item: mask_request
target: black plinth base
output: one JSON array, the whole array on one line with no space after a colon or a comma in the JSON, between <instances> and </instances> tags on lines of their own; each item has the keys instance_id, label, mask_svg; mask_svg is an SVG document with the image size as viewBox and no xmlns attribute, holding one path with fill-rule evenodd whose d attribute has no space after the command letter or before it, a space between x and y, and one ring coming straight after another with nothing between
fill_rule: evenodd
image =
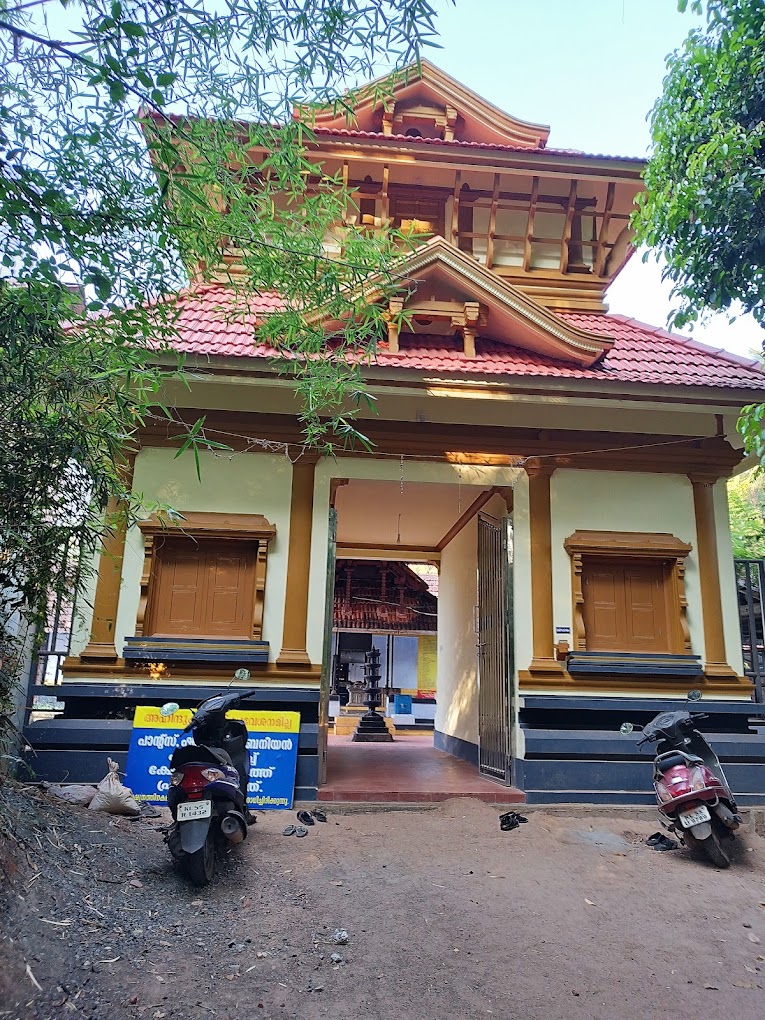
<instances>
[{"instance_id":1,"label":"black plinth base","mask_svg":"<svg viewBox=\"0 0 765 1020\"><path fill-rule=\"evenodd\" d=\"M384 718L375 712L367 712L360 720L356 730L352 738L352 742L393 742L393 737L388 730L385 724Z\"/></svg>"},{"instance_id":2,"label":"black plinth base","mask_svg":"<svg viewBox=\"0 0 765 1020\"><path fill-rule=\"evenodd\" d=\"M352 742L393 742L393 736L386 730L383 734L382 732L366 733L360 733L357 729L352 738Z\"/></svg>"}]
</instances>

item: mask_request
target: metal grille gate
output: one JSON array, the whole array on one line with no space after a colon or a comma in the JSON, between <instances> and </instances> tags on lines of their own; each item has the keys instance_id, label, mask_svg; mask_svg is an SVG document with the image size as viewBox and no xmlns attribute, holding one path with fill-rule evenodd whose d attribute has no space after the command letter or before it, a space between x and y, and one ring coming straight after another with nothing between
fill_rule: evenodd
<instances>
[{"instance_id":1,"label":"metal grille gate","mask_svg":"<svg viewBox=\"0 0 765 1020\"><path fill-rule=\"evenodd\" d=\"M500 521L480 513L478 521L478 613L477 626L479 693L479 769L482 774L505 783L511 782L511 722L509 690L513 672L510 583L510 551L509 520Z\"/></svg>"},{"instance_id":2,"label":"metal grille gate","mask_svg":"<svg viewBox=\"0 0 765 1020\"><path fill-rule=\"evenodd\" d=\"M765 559L741 559L735 561L736 583L744 665L745 674L751 679L754 685L756 702L762 703L764 699L763 688L765 681Z\"/></svg>"}]
</instances>

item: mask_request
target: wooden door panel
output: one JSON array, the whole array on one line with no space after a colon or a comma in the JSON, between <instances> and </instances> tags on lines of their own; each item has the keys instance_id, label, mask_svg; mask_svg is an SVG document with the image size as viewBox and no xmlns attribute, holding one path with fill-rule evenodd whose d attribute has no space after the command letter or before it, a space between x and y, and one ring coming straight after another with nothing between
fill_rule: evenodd
<instances>
[{"instance_id":1,"label":"wooden door panel","mask_svg":"<svg viewBox=\"0 0 765 1020\"><path fill-rule=\"evenodd\" d=\"M598 567L587 571L584 578L584 607L585 629L588 650L602 651L615 649L623 639L623 579L618 567Z\"/></svg>"},{"instance_id":2,"label":"wooden door panel","mask_svg":"<svg viewBox=\"0 0 765 1020\"><path fill-rule=\"evenodd\" d=\"M445 209L446 199L444 195L440 193L428 192L424 189L419 188L409 191L392 191L390 195L390 214L394 220L396 226L400 226L402 221L412 219L431 222L434 234L443 236L445 227Z\"/></svg>"},{"instance_id":3,"label":"wooden door panel","mask_svg":"<svg viewBox=\"0 0 765 1020\"><path fill-rule=\"evenodd\" d=\"M189 543L179 547L174 542L171 549L164 545L159 552L160 566L154 591L153 633L161 636L194 634L201 610L204 564L204 555L198 545Z\"/></svg>"},{"instance_id":4,"label":"wooden door panel","mask_svg":"<svg viewBox=\"0 0 765 1020\"><path fill-rule=\"evenodd\" d=\"M645 567L625 567L625 584L627 615L626 619L628 644L635 650L656 651L666 650L666 615L664 603L663 572L661 565Z\"/></svg>"},{"instance_id":5,"label":"wooden door panel","mask_svg":"<svg viewBox=\"0 0 765 1020\"><path fill-rule=\"evenodd\" d=\"M252 624L255 552L249 542L246 548L238 548L227 542L218 547L211 547L207 553L207 585L205 618L202 624L208 634L237 637L251 637Z\"/></svg>"}]
</instances>

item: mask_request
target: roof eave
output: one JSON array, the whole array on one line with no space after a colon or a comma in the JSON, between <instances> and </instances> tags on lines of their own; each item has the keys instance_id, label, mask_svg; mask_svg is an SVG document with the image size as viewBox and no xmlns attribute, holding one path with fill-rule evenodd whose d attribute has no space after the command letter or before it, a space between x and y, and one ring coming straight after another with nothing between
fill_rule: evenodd
<instances>
[{"instance_id":1,"label":"roof eave","mask_svg":"<svg viewBox=\"0 0 765 1020\"><path fill-rule=\"evenodd\" d=\"M339 131L331 133L327 131L315 134L307 143L309 149L323 149L328 144L361 152L378 150L410 156L414 154L441 162L459 156L463 162L468 152L472 162L503 166L508 169L548 169L552 172L577 171L586 176L595 174L627 180L642 181L642 174L648 160L642 158L568 152L558 152L544 148L507 148L442 141L438 145L404 141L401 136L355 137Z\"/></svg>"},{"instance_id":2,"label":"roof eave","mask_svg":"<svg viewBox=\"0 0 765 1020\"><path fill-rule=\"evenodd\" d=\"M588 394L599 394L606 398L637 397L648 402L661 402L663 397L689 404L700 403L719 406L723 403L732 407L765 402L765 390L716 386L697 386L686 384L659 384L651 382L632 382L603 379L549 376L541 374L503 375L481 372L477 365L473 370L469 365L464 372L452 373L372 362L363 366L364 373L373 381L410 382L417 384L470 387L479 384L486 389L514 392L535 391L542 387L547 391L586 390ZM252 356L239 356L203 355L190 353L185 359L187 369L211 369L216 373L222 370L239 375L249 375L280 380L285 387L291 385L291 380L283 375L270 359Z\"/></svg>"}]
</instances>

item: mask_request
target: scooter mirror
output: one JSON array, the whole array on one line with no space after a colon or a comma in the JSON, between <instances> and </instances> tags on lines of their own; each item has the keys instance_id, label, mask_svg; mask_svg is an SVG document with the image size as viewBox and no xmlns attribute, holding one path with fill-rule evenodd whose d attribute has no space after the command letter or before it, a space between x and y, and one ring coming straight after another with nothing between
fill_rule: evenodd
<instances>
[{"instance_id":1,"label":"scooter mirror","mask_svg":"<svg viewBox=\"0 0 765 1020\"><path fill-rule=\"evenodd\" d=\"M620 727L620 732L626 735L632 733L634 730L634 725L629 722L623 722Z\"/></svg>"},{"instance_id":2,"label":"scooter mirror","mask_svg":"<svg viewBox=\"0 0 765 1020\"><path fill-rule=\"evenodd\" d=\"M249 680L251 676L251 674L249 670L245 668L240 668L235 671L234 676L235 679L242 682L245 682Z\"/></svg>"},{"instance_id":3,"label":"scooter mirror","mask_svg":"<svg viewBox=\"0 0 765 1020\"><path fill-rule=\"evenodd\" d=\"M179 710L179 704L175 702L170 702L164 704L160 709L160 715L164 718L171 716Z\"/></svg>"},{"instance_id":4,"label":"scooter mirror","mask_svg":"<svg viewBox=\"0 0 765 1020\"><path fill-rule=\"evenodd\" d=\"M699 702L702 698L702 693L699 689L694 689L689 691L687 695L687 700L691 702Z\"/></svg>"}]
</instances>

